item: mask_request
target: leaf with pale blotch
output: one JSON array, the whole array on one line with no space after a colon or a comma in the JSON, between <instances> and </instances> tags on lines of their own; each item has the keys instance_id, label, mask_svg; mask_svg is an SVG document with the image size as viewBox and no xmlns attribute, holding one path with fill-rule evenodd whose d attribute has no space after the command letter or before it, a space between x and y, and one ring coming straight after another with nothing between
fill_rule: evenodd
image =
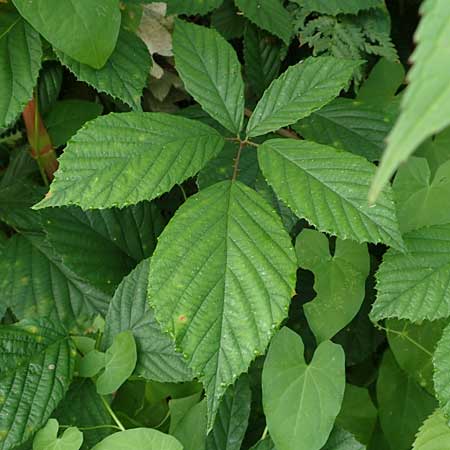
<instances>
[{"instance_id":1,"label":"leaf with pale blotch","mask_svg":"<svg viewBox=\"0 0 450 450\"><path fill-rule=\"evenodd\" d=\"M243 372L247 370L251 361L264 351L276 327L287 316L287 310L295 285L295 257L289 237L275 212L256 192L239 182L225 181L214 185L189 198L180 208L162 234L152 259L149 278L149 299L163 328L169 330L185 355L188 364L204 384L208 401L208 425L212 427L221 399L227 388Z\"/></svg>"}]
</instances>

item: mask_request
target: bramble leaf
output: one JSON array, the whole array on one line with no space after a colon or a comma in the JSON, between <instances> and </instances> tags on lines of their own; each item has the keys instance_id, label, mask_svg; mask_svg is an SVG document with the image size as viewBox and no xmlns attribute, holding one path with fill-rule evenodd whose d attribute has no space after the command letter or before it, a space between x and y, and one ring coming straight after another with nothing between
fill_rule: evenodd
<instances>
[{"instance_id":1,"label":"bramble leaf","mask_svg":"<svg viewBox=\"0 0 450 450\"><path fill-rule=\"evenodd\" d=\"M317 110L335 98L350 81L353 71L361 62L331 57L311 57L289 68L269 86L255 108L247 126L246 134L250 137L259 136L294 123Z\"/></svg>"},{"instance_id":2,"label":"bramble leaf","mask_svg":"<svg viewBox=\"0 0 450 450\"><path fill-rule=\"evenodd\" d=\"M186 89L202 107L209 114L231 132L237 135L242 128L244 112L244 86L241 73L241 66L234 50L217 31L179 20L176 23L173 39L173 45L176 67Z\"/></svg>"},{"instance_id":3,"label":"bramble leaf","mask_svg":"<svg viewBox=\"0 0 450 450\"><path fill-rule=\"evenodd\" d=\"M307 141L300 141L284 139L272 139L263 143L258 150L258 158L262 172L276 193L293 211L299 217L304 218L321 231L327 232L343 239L350 239L360 242L385 243L403 251L404 245L399 231L395 208L390 189L385 190L374 207L369 207L366 200L371 177L376 168L364 158L341 150Z\"/></svg>"},{"instance_id":4,"label":"bramble leaf","mask_svg":"<svg viewBox=\"0 0 450 450\"><path fill-rule=\"evenodd\" d=\"M221 399L227 388L249 365L256 355L263 353L275 329L285 316L294 288L296 263L290 240L275 212L256 192L239 182L225 181L214 185L189 198L177 212L162 234L152 259L149 278L149 299L155 309L156 317L173 336L184 354L189 365L205 386L208 402L208 429L212 427Z\"/></svg>"},{"instance_id":5,"label":"bramble leaf","mask_svg":"<svg viewBox=\"0 0 450 450\"><path fill-rule=\"evenodd\" d=\"M60 160L60 165L46 198L36 207L60 206L76 204L85 209L97 208L101 209L117 206L121 207L156 198L177 184L194 175L212 158L218 154L223 146L223 138L213 129L196 121L162 113L136 113L132 112L102 116L90 122L72 138Z\"/></svg>"}]
</instances>

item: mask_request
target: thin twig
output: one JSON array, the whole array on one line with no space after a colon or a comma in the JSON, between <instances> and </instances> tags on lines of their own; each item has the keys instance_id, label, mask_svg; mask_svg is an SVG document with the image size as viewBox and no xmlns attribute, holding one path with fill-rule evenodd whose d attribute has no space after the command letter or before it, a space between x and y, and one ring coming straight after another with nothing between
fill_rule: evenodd
<instances>
[{"instance_id":1,"label":"thin twig","mask_svg":"<svg viewBox=\"0 0 450 450\"><path fill-rule=\"evenodd\" d=\"M121 431L125 431L126 430L125 428L116 415L107 401L104 397L105 396L100 395L100 397L103 403L105 408L110 415Z\"/></svg>"},{"instance_id":2,"label":"thin twig","mask_svg":"<svg viewBox=\"0 0 450 450\"><path fill-rule=\"evenodd\" d=\"M239 145L239 148L236 157L234 161L233 170L232 181L235 181L237 177L239 169L239 164L242 151L243 147L245 146L244 141L241 141Z\"/></svg>"}]
</instances>

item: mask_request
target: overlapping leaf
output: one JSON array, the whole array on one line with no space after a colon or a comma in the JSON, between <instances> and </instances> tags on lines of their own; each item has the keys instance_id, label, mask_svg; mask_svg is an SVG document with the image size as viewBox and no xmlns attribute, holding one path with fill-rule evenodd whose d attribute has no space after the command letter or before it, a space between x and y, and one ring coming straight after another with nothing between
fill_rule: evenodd
<instances>
[{"instance_id":1,"label":"overlapping leaf","mask_svg":"<svg viewBox=\"0 0 450 450\"><path fill-rule=\"evenodd\" d=\"M333 430L328 441L322 449L323 450L366 450L366 447L355 439L353 435L347 431L341 428L336 427Z\"/></svg>"},{"instance_id":2,"label":"overlapping leaf","mask_svg":"<svg viewBox=\"0 0 450 450\"><path fill-rule=\"evenodd\" d=\"M374 161L379 159L385 147L384 140L391 128L391 119L382 109L366 103L344 98L338 98L293 126L298 133L306 139L340 148L365 157L369 160Z\"/></svg>"},{"instance_id":3,"label":"overlapping leaf","mask_svg":"<svg viewBox=\"0 0 450 450\"><path fill-rule=\"evenodd\" d=\"M188 15L205 14L218 7L222 4L223 0L167 0L167 14L184 14Z\"/></svg>"},{"instance_id":4,"label":"overlapping leaf","mask_svg":"<svg viewBox=\"0 0 450 450\"><path fill-rule=\"evenodd\" d=\"M85 329L93 316L100 313L105 314L108 308L109 298L106 294L94 288L83 279L66 267L42 236L16 234L9 240L4 252L0 261L0 312L3 313L6 307L10 307L18 318L49 317L64 324L68 329L73 330Z\"/></svg>"},{"instance_id":5,"label":"overlapping leaf","mask_svg":"<svg viewBox=\"0 0 450 450\"><path fill-rule=\"evenodd\" d=\"M334 256L330 255L328 238L318 231L306 229L299 234L296 241L296 251L300 267L312 271L315 276L314 288L317 294L313 301L306 303L303 308L309 324L318 343L332 338L335 334L351 322L358 312L364 299L365 293L365 282L370 270L370 262L367 247L350 240L344 241L336 240Z\"/></svg>"},{"instance_id":6,"label":"overlapping leaf","mask_svg":"<svg viewBox=\"0 0 450 450\"><path fill-rule=\"evenodd\" d=\"M402 101L401 114L394 128L388 138L388 144L372 184L370 199L374 201L383 187L400 164L407 159L426 138L440 131L450 124L450 91L448 87L448 73L450 66L450 46L442 44L450 37L450 3L445 0L427 0L422 3L421 10L423 17L416 31L415 40L419 43L411 58L413 66L408 75L409 83Z\"/></svg>"},{"instance_id":7,"label":"overlapping leaf","mask_svg":"<svg viewBox=\"0 0 450 450\"><path fill-rule=\"evenodd\" d=\"M55 419L50 419L47 423L35 436L33 440L33 450L79 450L83 442L83 434L77 427L70 427L64 430L64 431L60 437L58 437L59 425L58 421Z\"/></svg>"},{"instance_id":8,"label":"overlapping leaf","mask_svg":"<svg viewBox=\"0 0 450 450\"><path fill-rule=\"evenodd\" d=\"M324 56L324 57L309 58L289 68L278 78L272 82L257 105L248 123L246 132L249 137L262 135L294 123L322 107L336 97L349 82L354 70L361 63L357 61Z\"/></svg>"},{"instance_id":9,"label":"overlapping leaf","mask_svg":"<svg viewBox=\"0 0 450 450\"><path fill-rule=\"evenodd\" d=\"M211 187L190 198L179 210L162 234L152 260L149 281L149 299L155 309L157 318L172 334L186 356L188 364L205 385L208 401L209 428L211 428L221 399L228 386L247 368L254 357L263 352L276 327L286 315L295 280L295 259L289 237L275 213L265 201L252 190L239 182L224 181Z\"/></svg>"},{"instance_id":10,"label":"overlapping leaf","mask_svg":"<svg viewBox=\"0 0 450 450\"><path fill-rule=\"evenodd\" d=\"M450 450L450 428L448 424L448 420L441 410L438 409L424 422L419 431L414 442L413 450Z\"/></svg>"},{"instance_id":11,"label":"overlapping leaf","mask_svg":"<svg viewBox=\"0 0 450 450\"><path fill-rule=\"evenodd\" d=\"M219 407L214 425L206 440L206 450L239 450L241 446L247 427L250 413L251 399L251 393L248 376L244 375L237 380L234 386L230 386L226 392Z\"/></svg>"},{"instance_id":12,"label":"overlapping leaf","mask_svg":"<svg viewBox=\"0 0 450 450\"><path fill-rule=\"evenodd\" d=\"M450 340L450 326L447 326L443 333L442 337L439 341L433 356L434 376L433 378L436 395L440 403L442 409L445 415L450 415L450 346L449 348Z\"/></svg>"},{"instance_id":13,"label":"overlapping leaf","mask_svg":"<svg viewBox=\"0 0 450 450\"><path fill-rule=\"evenodd\" d=\"M417 323L423 320L433 320L450 317L450 225L439 225L418 230L405 235L405 242L409 253L403 254L394 249L390 249L384 256L383 261L376 275L377 281L377 297L370 316L373 321L378 321L384 318L390 318L407 319Z\"/></svg>"},{"instance_id":14,"label":"overlapping leaf","mask_svg":"<svg viewBox=\"0 0 450 450\"><path fill-rule=\"evenodd\" d=\"M291 17L280 0L235 0L235 4L243 13L246 18L247 18L259 27L266 30L282 39L286 45L289 45L293 30L292 21Z\"/></svg>"},{"instance_id":15,"label":"overlapping leaf","mask_svg":"<svg viewBox=\"0 0 450 450\"><path fill-rule=\"evenodd\" d=\"M98 69L93 68L74 59L60 51L56 52L61 61L78 79L87 83L99 91L109 94L114 98L118 99L129 105L133 110L142 111L141 102L142 93L147 81L151 66L151 59L147 47L137 35L129 31L121 30L118 40L113 52L104 66Z\"/></svg>"},{"instance_id":16,"label":"overlapping leaf","mask_svg":"<svg viewBox=\"0 0 450 450\"><path fill-rule=\"evenodd\" d=\"M44 226L47 233L47 238L66 266L98 288L108 293L112 294L122 279L126 275L135 267L138 262L151 255L156 245L157 237L163 228L164 222L161 213L154 203L143 202L126 208L89 211L83 211L78 207L50 208L44 211Z\"/></svg>"},{"instance_id":17,"label":"overlapping leaf","mask_svg":"<svg viewBox=\"0 0 450 450\"><path fill-rule=\"evenodd\" d=\"M31 99L41 65L42 52L39 34L24 20L14 11L2 5L0 9L0 128L8 127L19 116L27 102Z\"/></svg>"},{"instance_id":18,"label":"overlapping leaf","mask_svg":"<svg viewBox=\"0 0 450 450\"><path fill-rule=\"evenodd\" d=\"M389 189L384 190L375 207L369 207L366 200L370 182L376 168L364 158L350 153L307 141L299 141L283 139L274 139L265 142L258 148L258 158L264 175L277 194L298 216L306 219L321 231L325 231L344 239L350 239L362 242L385 243L402 250L404 248L397 221L394 203Z\"/></svg>"},{"instance_id":19,"label":"overlapping leaf","mask_svg":"<svg viewBox=\"0 0 450 450\"><path fill-rule=\"evenodd\" d=\"M0 331L0 356L2 364L0 370L0 397L2 401L0 405L0 449L7 450L25 442L41 427L45 424L50 415L64 396L69 386L73 375L75 352L73 345L63 330L47 321L26 321L10 326L1 326Z\"/></svg>"},{"instance_id":20,"label":"overlapping leaf","mask_svg":"<svg viewBox=\"0 0 450 450\"><path fill-rule=\"evenodd\" d=\"M100 3L89 0L47 0L43 2L39 0L13 0L14 4L24 18L57 49L62 51L78 61L96 68L102 67L114 49L119 31L121 19L118 0L105 0Z\"/></svg>"},{"instance_id":21,"label":"overlapping leaf","mask_svg":"<svg viewBox=\"0 0 450 450\"><path fill-rule=\"evenodd\" d=\"M346 14L355 14L362 10L378 7L383 5L382 0L294 0L301 5L307 10L331 15Z\"/></svg>"},{"instance_id":22,"label":"overlapping leaf","mask_svg":"<svg viewBox=\"0 0 450 450\"><path fill-rule=\"evenodd\" d=\"M329 341L325 341L319 345L310 364L306 364L304 357L304 347L301 337L287 328L282 328L272 340L264 365L262 378L263 404L270 435L276 446L277 450L320 450L328 439L336 417L341 407L345 385L345 358L343 350L340 346Z\"/></svg>"},{"instance_id":23,"label":"overlapping leaf","mask_svg":"<svg viewBox=\"0 0 450 450\"><path fill-rule=\"evenodd\" d=\"M380 369L377 384L377 397L379 409L379 416L382 429L390 445L397 450L409 450L413 443L415 435L421 424L433 411L437 405L436 400L416 383L412 377L408 375L399 368L391 352L389 350L384 356Z\"/></svg>"},{"instance_id":24,"label":"overlapping leaf","mask_svg":"<svg viewBox=\"0 0 450 450\"><path fill-rule=\"evenodd\" d=\"M105 332L103 342L105 348L112 344L114 336L122 331L129 329L133 332L137 347L137 357L136 374L147 379L163 382L178 382L188 380L192 378L180 353L175 352L174 344L168 335L164 334L154 316L153 310L148 306L147 297L147 289L150 260L143 260L132 273L125 278L118 288L112 300L106 319Z\"/></svg>"},{"instance_id":25,"label":"overlapping leaf","mask_svg":"<svg viewBox=\"0 0 450 450\"><path fill-rule=\"evenodd\" d=\"M177 70L187 90L202 107L206 111L226 128L237 135L242 128L244 109L244 86L241 74L241 67L234 50L217 31L178 20L176 24L173 40L174 53Z\"/></svg>"},{"instance_id":26,"label":"overlapping leaf","mask_svg":"<svg viewBox=\"0 0 450 450\"><path fill-rule=\"evenodd\" d=\"M72 138L60 160L60 165L46 198L38 206L43 207L50 206L79 205L84 209L123 206L137 203L142 200L150 200L169 190L175 185L196 174L208 161L219 153L223 145L223 139L214 129L195 121L162 113L121 113L100 117L90 122Z\"/></svg>"}]
</instances>

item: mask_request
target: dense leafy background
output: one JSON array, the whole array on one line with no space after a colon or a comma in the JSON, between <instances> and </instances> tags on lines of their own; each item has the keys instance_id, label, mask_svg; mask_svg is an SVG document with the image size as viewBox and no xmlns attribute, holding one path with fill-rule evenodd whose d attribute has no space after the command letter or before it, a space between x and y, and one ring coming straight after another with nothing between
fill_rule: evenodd
<instances>
[{"instance_id":1,"label":"dense leafy background","mask_svg":"<svg viewBox=\"0 0 450 450\"><path fill-rule=\"evenodd\" d=\"M450 2L446 0L151 0L0 0L0 450L450 450L450 139L449 117Z\"/></svg>"}]
</instances>

